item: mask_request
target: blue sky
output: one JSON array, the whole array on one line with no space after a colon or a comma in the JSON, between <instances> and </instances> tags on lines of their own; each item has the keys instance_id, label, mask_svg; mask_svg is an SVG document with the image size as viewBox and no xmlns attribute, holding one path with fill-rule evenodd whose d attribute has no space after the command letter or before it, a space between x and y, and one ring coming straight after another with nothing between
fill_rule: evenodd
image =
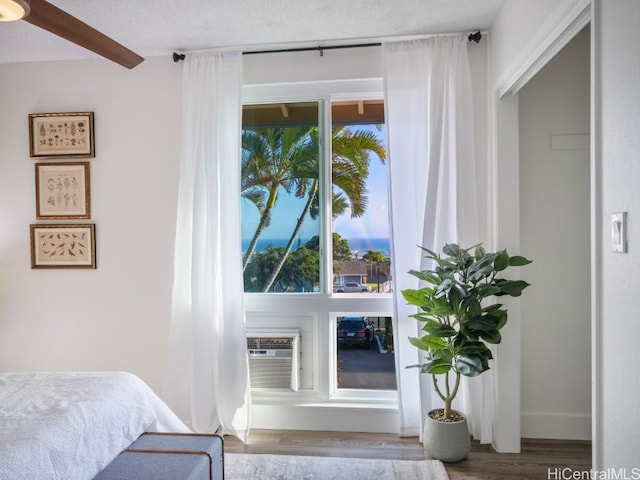
<instances>
[{"instance_id":1,"label":"blue sky","mask_svg":"<svg viewBox=\"0 0 640 480\"><path fill-rule=\"evenodd\" d=\"M370 162L370 173L367 183L369 201L367 210L362 217L352 219L349 212L334 220L333 230L338 233L344 238L389 238L388 220L387 169L375 156ZM297 199L294 195L289 195L281 189L276 207L273 211L271 225L263 232L261 239L274 239L289 238L295 227L296 222L304 206L305 199ZM255 206L243 200L242 205L242 233L243 239L251 239L259 220L259 214ZM318 222L307 216L305 220L299 237L304 241L318 234ZM360 126L356 128L370 129L384 140L385 134L384 129L378 130L373 126Z\"/></svg>"}]
</instances>

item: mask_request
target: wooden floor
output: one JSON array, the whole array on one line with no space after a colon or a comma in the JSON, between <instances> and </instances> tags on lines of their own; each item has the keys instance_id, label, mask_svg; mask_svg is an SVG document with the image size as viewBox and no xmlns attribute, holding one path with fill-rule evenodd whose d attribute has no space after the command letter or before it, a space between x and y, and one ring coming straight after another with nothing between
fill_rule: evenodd
<instances>
[{"instance_id":1,"label":"wooden floor","mask_svg":"<svg viewBox=\"0 0 640 480\"><path fill-rule=\"evenodd\" d=\"M252 430L248 444L244 445L234 437L225 436L225 453L238 453L326 456L357 458L378 458L408 460L422 460L429 459L417 437L401 438L395 435L336 432L321 432L278 430ZM472 442L472 451L464 461L445 465L451 480L488 480L492 479L525 480L547 480L551 478L562 478L559 471L566 468L581 472L589 469L591 465L591 443L583 441L534 440L524 439L522 443L521 454L498 454L487 445L481 445L477 442Z\"/></svg>"}]
</instances>

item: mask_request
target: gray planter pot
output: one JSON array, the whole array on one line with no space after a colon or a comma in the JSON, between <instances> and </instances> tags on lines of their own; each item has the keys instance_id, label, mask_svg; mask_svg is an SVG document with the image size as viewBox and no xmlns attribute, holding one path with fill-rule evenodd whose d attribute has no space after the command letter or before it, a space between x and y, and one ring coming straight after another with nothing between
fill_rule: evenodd
<instances>
[{"instance_id":1,"label":"gray planter pot","mask_svg":"<svg viewBox=\"0 0 640 480\"><path fill-rule=\"evenodd\" d=\"M433 458L446 462L457 462L463 460L468 454L470 450L470 435L467 423L466 417L463 416L463 420L456 422L443 422L435 420L427 415L425 421L423 433L423 445L428 452Z\"/></svg>"}]
</instances>

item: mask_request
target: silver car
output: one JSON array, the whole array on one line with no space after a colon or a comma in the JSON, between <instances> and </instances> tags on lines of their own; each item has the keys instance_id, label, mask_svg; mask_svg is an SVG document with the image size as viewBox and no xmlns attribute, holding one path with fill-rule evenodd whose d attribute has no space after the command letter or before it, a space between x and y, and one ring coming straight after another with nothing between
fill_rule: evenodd
<instances>
[{"instance_id":1,"label":"silver car","mask_svg":"<svg viewBox=\"0 0 640 480\"><path fill-rule=\"evenodd\" d=\"M366 292L371 293L371 288L367 285L363 285L356 282L347 282L343 284L334 284L333 289L333 293L353 293Z\"/></svg>"}]
</instances>

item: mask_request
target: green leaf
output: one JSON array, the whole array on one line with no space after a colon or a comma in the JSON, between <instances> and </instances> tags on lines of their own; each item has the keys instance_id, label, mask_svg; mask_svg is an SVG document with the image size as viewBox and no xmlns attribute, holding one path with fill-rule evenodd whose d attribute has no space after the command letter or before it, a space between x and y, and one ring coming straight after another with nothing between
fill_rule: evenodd
<instances>
[{"instance_id":1,"label":"green leaf","mask_svg":"<svg viewBox=\"0 0 640 480\"><path fill-rule=\"evenodd\" d=\"M476 260L479 260L486 255L486 251L482 245L478 245L475 249L475 251L474 255Z\"/></svg>"},{"instance_id":2,"label":"green leaf","mask_svg":"<svg viewBox=\"0 0 640 480\"><path fill-rule=\"evenodd\" d=\"M421 246L419 248L429 254L424 257L427 258L435 259L438 257L437 253L425 247Z\"/></svg>"},{"instance_id":3,"label":"green leaf","mask_svg":"<svg viewBox=\"0 0 640 480\"><path fill-rule=\"evenodd\" d=\"M436 320L435 316L433 314L425 312L419 312L411 315L409 316L418 320L418 321L425 322L431 320Z\"/></svg>"},{"instance_id":4,"label":"green leaf","mask_svg":"<svg viewBox=\"0 0 640 480\"><path fill-rule=\"evenodd\" d=\"M492 273L494 269L494 261L496 258L496 254L487 254L470 267L468 272L469 276L469 280L474 283L478 282L482 278L486 277Z\"/></svg>"},{"instance_id":5,"label":"green leaf","mask_svg":"<svg viewBox=\"0 0 640 480\"><path fill-rule=\"evenodd\" d=\"M473 317L467 321L467 326L472 330L478 332L491 332L497 330L497 326L501 319L493 314L484 314L479 317Z\"/></svg>"},{"instance_id":6,"label":"green leaf","mask_svg":"<svg viewBox=\"0 0 640 480\"><path fill-rule=\"evenodd\" d=\"M451 359L435 358L430 361L425 363L422 368L423 372L435 375L444 374L450 371L452 367Z\"/></svg>"},{"instance_id":7,"label":"green leaf","mask_svg":"<svg viewBox=\"0 0 640 480\"><path fill-rule=\"evenodd\" d=\"M522 256L511 256L509 260L509 265L514 267L527 265L531 263L532 263L532 261Z\"/></svg>"},{"instance_id":8,"label":"green leaf","mask_svg":"<svg viewBox=\"0 0 640 480\"><path fill-rule=\"evenodd\" d=\"M508 295L514 297L520 296L523 290L530 285L526 281L520 280L514 281L501 279L496 282L498 287L500 288L501 292L495 295Z\"/></svg>"},{"instance_id":9,"label":"green leaf","mask_svg":"<svg viewBox=\"0 0 640 480\"><path fill-rule=\"evenodd\" d=\"M441 298L447 296L453 284L451 279L447 278L439 285L435 291L434 297L437 298Z\"/></svg>"},{"instance_id":10,"label":"green leaf","mask_svg":"<svg viewBox=\"0 0 640 480\"><path fill-rule=\"evenodd\" d=\"M454 313L458 313L459 306L464 298L465 292L457 285L453 285L449 292L449 296L448 299L449 303L454 311Z\"/></svg>"},{"instance_id":11,"label":"green leaf","mask_svg":"<svg viewBox=\"0 0 640 480\"><path fill-rule=\"evenodd\" d=\"M409 340L412 345L421 350L428 351L436 351L441 349L447 347L447 342L441 338L431 335L426 335L420 338L410 337L409 336Z\"/></svg>"},{"instance_id":12,"label":"green leaf","mask_svg":"<svg viewBox=\"0 0 640 480\"><path fill-rule=\"evenodd\" d=\"M461 356L456 359L455 366L456 370L462 374L468 377L473 377L478 375L485 371L483 359L477 355L469 355L465 356Z\"/></svg>"},{"instance_id":13,"label":"green leaf","mask_svg":"<svg viewBox=\"0 0 640 480\"><path fill-rule=\"evenodd\" d=\"M441 298L436 298L431 306L430 312L434 315L444 317L449 316L454 314L453 310L448 300L444 297L439 297Z\"/></svg>"},{"instance_id":14,"label":"green leaf","mask_svg":"<svg viewBox=\"0 0 640 480\"><path fill-rule=\"evenodd\" d=\"M460 247L456 244L446 244L443 248L442 252L451 257L456 257L462 254L462 251Z\"/></svg>"},{"instance_id":15,"label":"green leaf","mask_svg":"<svg viewBox=\"0 0 640 480\"><path fill-rule=\"evenodd\" d=\"M430 271L426 271L410 270L408 273L418 278L419 279L431 284L435 284L435 285L439 284L441 280Z\"/></svg>"},{"instance_id":16,"label":"green leaf","mask_svg":"<svg viewBox=\"0 0 640 480\"><path fill-rule=\"evenodd\" d=\"M503 304L497 303L496 303L484 307L482 310L484 313L493 313L499 310L503 307Z\"/></svg>"},{"instance_id":17,"label":"green leaf","mask_svg":"<svg viewBox=\"0 0 640 480\"><path fill-rule=\"evenodd\" d=\"M496 295L500 293L501 289L498 287L494 285L490 284L485 284L478 286L478 291L481 298L485 298L492 295Z\"/></svg>"},{"instance_id":18,"label":"green leaf","mask_svg":"<svg viewBox=\"0 0 640 480\"><path fill-rule=\"evenodd\" d=\"M496 329L496 330L488 332L482 331L479 332L480 337L487 342L493 344L499 344L501 341L501 336L500 332Z\"/></svg>"},{"instance_id":19,"label":"green leaf","mask_svg":"<svg viewBox=\"0 0 640 480\"><path fill-rule=\"evenodd\" d=\"M491 352L487 346L482 342L478 341L472 341L462 344L458 350L461 355L486 355L490 358L493 358Z\"/></svg>"},{"instance_id":20,"label":"green leaf","mask_svg":"<svg viewBox=\"0 0 640 480\"><path fill-rule=\"evenodd\" d=\"M425 291L421 289L406 289L401 292L403 296L408 303L412 305L420 306L424 305L427 301L427 295Z\"/></svg>"},{"instance_id":21,"label":"green leaf","mask_svg":"<svg viewBox=\"0 0 640 480\"><path fill-rule=\"evenodd\" d=\"M429 334L437 337L446 338L454 336L457 334L457 331L451 326L434 321L430 322L427 322L422 329Z\"/></svg>"},{"instance_id":22,"label":"green leaf","mask_svg":"<svg viewBox=\"0 0 640 480\"><path fill-rule=\"evenodd\" d=\"M467 323L466 321L464 322L460 322L459 326L460 332L463 335L468 338L472 340L476 340L480 337L479 336L475 331L469 328Z\"/></svg>"},{"instance_id":23,"label":"green leaf","mask_svg":"<svg viewBox=\"0 0 640 480\"><path fill-rule=\"evenodd\" d=\"M465 297L461 304L461 308L465 310L470 317L482 315L482 309L480 301L478 296L470 294Z\"/></svg>"},{"instance_id":24,"label":"green leaf","mask_svg":"<svg viewBox=\"0 0 640 480\"><path fill-rule=\"evenodd\" d=\"M501 271L506 269L509 265L510 259L509 261L509 256L506 250L502 250L497 253L494 263L494 267L496 271Z\"/></svg>"},{"instance_id":25,"label":"green leaf","mask_svg":"<svg viewBox=\"0 0 640 480\"><path fill-rule=\"evenodd\" d=\"M429 352L429 351L442 349L442 348L446 347L446 341L439 338L427 335L420 338L413 337L409 337L409 342L415 347L421 350Z\"/></svg>"},{"instance_id":26,"label":"green leaf","mask_svg":"<svg viewBox=\"0 0 640 480\"><path fill-rule=\"evenodd\" d=\"M508 318L507 311L505 310L501 310L496 312L495 311L494 315L498 316L499 320L498 325L495 327L499 330L504 327L507 322Z\"/></svg>"},{"instance_id":27,"label":"green leaf","mask_svg":"<svg viewBox=\"0 0 640 480\"><path fill-rule=\"evenodd\" d=\"M481 317L474 317L467 322L465 326L471 332L489 343L500 343L501 339L501 336L498 329L498 325L506 323L502 321L501 317L491 314L492 315L486 314Z\"/></svg>"}]
</instances>

